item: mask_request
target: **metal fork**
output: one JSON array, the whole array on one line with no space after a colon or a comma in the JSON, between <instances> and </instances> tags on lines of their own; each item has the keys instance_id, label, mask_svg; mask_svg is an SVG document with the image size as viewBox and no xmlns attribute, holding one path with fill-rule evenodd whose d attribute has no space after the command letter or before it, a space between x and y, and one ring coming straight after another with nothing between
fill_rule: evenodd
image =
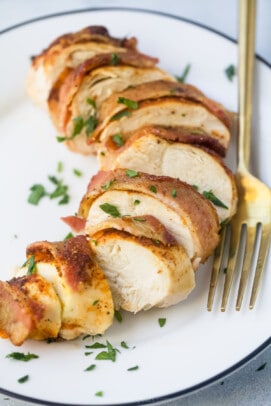
<instances>
[{"instance_id":1,"label":"metal fork","mask_svg":"<svg viewBox=\"0 0 271 406\"><path fill-rule=\"evenodd\" d=\"M250 310L254 307L266 263L271 236L271 189L249 173L251 121L254 54L255 30L256 0L239 0L239 129L238 162L236 181L238 192L238 203L237 212L229 224L222 229L220 243L215 252L207 305L208 311L212 310L213 302L219 274L224 269L225 277L221 307L221 311L225 312L232 283L235 275L240 273L240 278L236 304L236 310L240 310L249 275L254 271L254 276L249 305Z\"/></svg>"}]
</instances>

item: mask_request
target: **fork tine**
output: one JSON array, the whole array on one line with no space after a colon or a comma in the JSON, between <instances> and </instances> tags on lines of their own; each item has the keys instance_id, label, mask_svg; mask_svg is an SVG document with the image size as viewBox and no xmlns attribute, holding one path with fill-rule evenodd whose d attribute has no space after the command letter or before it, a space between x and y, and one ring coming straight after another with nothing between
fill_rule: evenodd
<instances>
[{"instance_id":1,"label":"fork tine","mask_svg":"<svg viewBox=\"0 0 271 406\"><path fill-rule=\"evenodd\" d=\"M221 311L225 312L227 304L230 290L233 278L234 271L236 267L236 263L240 247L241 236L242 228L237 225L239 224L235 224L234 221L231 224L231 230L230 243L229 256L226 274L221 305Z\"/></svg>"},{"instance_id":2,"label":"fork tine","mask_svg":"<svg viewBox=\"0 0 271 406\"><path fill-rule=\"evenodd\" d=\"M254 307L259 289L260 284L265 266L271 240L271 226L270 224L267 226L262 226L261 244L260 245L257 263L256 268L252 290L250 299L249 308L252 309Z\"/></svg>"},{"instance_id":3,"label":"fork tine","mask_svg":"<svg viewBox=\"0 0 271 406\"><path fill-rule=\"evenodd\" d=\"M241 274L236 305L236 310L240 310L248 278L251 268L253 255L255 248L255 241L257 229L256 227L246 227L246 244L245 249L244 258L241 270Z\"/></svg>"},{"instance_id":4,"label":"fork tine","mask_svg":"<svg viewBox=\"0 0 271 406\"><path fill-rule=\"evenodd\" d=\"M227 226L224 226L221 232L221 236L219 244L216 249L214 255L213 265L210 283L209 291L208 295L207 308L208 311L211 311L212 309L214 298L216 288L220 269L221 267L222 260L225 246L225 242L227 230Z\"/></svg>"}]
</instances>

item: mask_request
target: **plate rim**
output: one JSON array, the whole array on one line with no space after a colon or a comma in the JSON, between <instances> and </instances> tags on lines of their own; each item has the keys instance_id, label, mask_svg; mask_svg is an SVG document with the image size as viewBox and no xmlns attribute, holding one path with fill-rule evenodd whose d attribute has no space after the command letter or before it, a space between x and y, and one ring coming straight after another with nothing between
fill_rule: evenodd
<instances>
[{"instance_id":1,"label":"plate rim","mask_svg":"<svg viewBox=\"0 0 271 406\"><path fill-rule=\"evenodd\" d=\"M237 44L237 40L229 35L211 27L206 24L201 23L188 18L158 10L147 9L134 7L125 7L119 6L111 7L95 7L69 10L42 15L23 21L7 27L0 31L0 37L9 32L17 29L37 22L69 15L84 13L104 11L127 11L133 13L137 12L165 17L187 23L213 33L228 40L233 43ZM134 406L163 403L167 401L177 400L187 395L206 388L219 380L227 377L237 371L250 362L270 346L271 348L271 337L270 337L250 353L232 366L221 372L197 384L182 390L165 395L138 401L127 402L119 404L122 406ZM9 396L19 400L49 406L71 406L71 403L53 402L31 397L4 389L0 387L0 393L6 396ZM258 60L271 69L271 63L257 53L255 55L257 60ZM106 406L116 406L116 404L105 403ZM73 406L86 406L86 404L79 404L79 403ZM96 404L91 404L91 406L96 406Z\"/></svg>"}]
</instances>

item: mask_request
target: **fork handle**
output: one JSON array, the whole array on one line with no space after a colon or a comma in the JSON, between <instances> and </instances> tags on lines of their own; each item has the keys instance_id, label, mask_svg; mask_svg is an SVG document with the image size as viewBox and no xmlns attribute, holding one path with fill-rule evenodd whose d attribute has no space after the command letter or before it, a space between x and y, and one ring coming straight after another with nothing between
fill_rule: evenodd
<instances>
[{"instance_id":1,"label":"fork handle","mask_svg":"<svg viewBox=\"0 0 271 406\"><path fill-rule=\"evenodd\" d=\"M239 73L238 71L239 79L239 130L238 159L238 168L241 170L248 170L250 155L251 120L252 107L253 85L254 52L255 46L255 31L256 9L256 0L239 0Z\"/></svg>"}]
</instances>

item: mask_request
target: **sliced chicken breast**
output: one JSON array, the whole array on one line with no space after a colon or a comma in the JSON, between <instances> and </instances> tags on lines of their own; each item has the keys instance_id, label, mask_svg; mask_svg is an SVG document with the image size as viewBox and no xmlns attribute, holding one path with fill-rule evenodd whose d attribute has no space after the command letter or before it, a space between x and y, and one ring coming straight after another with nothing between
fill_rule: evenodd
<instances>
[{"instance_id":1,"label":"sliced chicken breast","mask_svg":"<svg viewBox=\"0 0 271 406\"><path fill-rule=\"evenodd\" d=\"M72 339L84 333L93 335L98 334L103 334L106 329L110 326L113 320L114 309L111 292L103 272L96 264L91 257L91 249L85 236L78 236L63 242L51 243L46 241L33 243L27 249L27 254L28 258L33 256L36 264L36 272L52 284L59 298L62 308L62 321L59 336L67 340Z\"/></svg>"},{"instance_id":2,"label":"sliced chicken breast","mask_svg":"<svg viewBox=\"0 0 271 406\"><path fill-rule=\"evenodd\" d=\"M23 344L26 339L31 338L37 340L41 340L49 338L56 338L59 333L61 325L61 304L57 295L53 287L46 279L39 275L35 274L31 274L22 277L14 278L7 282L0 282L0 335L10 339L13 344L18 346Z\"/></svg>"},{"instance_id":3,"label":"sliced chicken breast","mask_svg":"<svg viewBox=\"0 0 271 406\"><path fill-rule=\"evenodd\" d=\"M86 233L90 235L95 234L96 228L102 222L112 217L132 216L136 217L150 214L159 220L180 245L184 246L196 269L199 262L203 262L211 255L219 240L219 227L217 214L211 203L202 196L189 185L179 180L168 177L161 177L138 172L134 177L122 168L114 171L100 172L90 180L87 192L81 202L78 214L87 220L86 225Z\"/></svg>"},{"instance_id":4,"label":"sliced chicken breast","mask_svg":"<svg viewBox=\"0 0 271 406\"><path fill-rule=\"evenodd\" d=\"M41 54L33 58L32 63L27 80L27 91L30 97L42 107L47 109L47 99L50 91L53 85L65 68L73 68L85 60L101 53L119 53L124 52L128 49L136 50L136 46L137 42L135 38L125 39L117 39L110 36L106 28L99 26L91 26L77 32L63 35L51 43L48 48L44 50Z\"/></svg>"},{"instance_id":5,"label":"sliced chicken breast","mask_svg":"<svg viewBox=\"0 0 271 406\"><path fill-rule=\"evenodd\" d=\"M99 55L83 63L69 75L63 83L57 96L53 88L51 101L49 98L49 103L51 116L59 131L66 139L66 144L72 151L84 154L93 153L93 147L87 143L88 138L91 138L99 119L99 112L103 102L113 93L138 84L159 79L165 79L175 81L175 78L158 68L154 67L148 67L150 64L149 58L143 57L137 53L128 52L120 54L118 65L111 66L110 61L111 55L107 54ZM84 124L80 131L74 136L76 126L79 116ZM88 66L98 65L98 59L103 66L91 70ZM91 126L87 124L91 122Z\"/></svg>"},{"instance_id":6,"label":"sliced chicken breast","mask_svg":"<svg viewBox=\"0 0 271 406\"><path fill-rule=\"evenodd\" d=\"M103 105L100 114L100 122L92 137L103 140L108 136L117 133L125 134L130 133L141 127L148 125L161 125L175 127L180 127L198 128L203 130L220 141L225 148L227 148L230 136L230 130L233 120L233 116L220 104L206 97L196 88L187 84L175 83L171 81L159 80L157 81L145 83L112 95ZM150 106L155 106L155 110L150 110Z\"/></svg>"},{"instance_id":7,"label":"sliced chicken breast","mask_svg":"<svg viewBox=\"0 0 271 406\"><path fill-rule=\"evenodd\" d=\"M93 239L91 245L96 257L99 266L103 269L111 287L114 300L114 304L116 309L120 308L135 313L141 310L147 310L155 306L160 307L166 307L177 303L185 299L195 286L195 280L193 268L185 250L180 245L167 246L144 237L136 237L126 232L114 229L106 229L93 235Z\"/></svg>"},{"instance_id":8,"label":"sliced chicken breast","mask_svg":"<svg viewBox=\"0 0 271 406\"><path fill-rule=\"evenodd\" d=\"M232 217L236 211L237 201L237 190L233 174L216 154L202 145L186 143L192 140L188 137L184 137L182 142L173 142L169 140L163 139L151 129L142 131L140 135L136 134L130 138L124 146L118 149L112 149L113 153L111 155L108 147L105 155L98 154L102 169L106 169L129 168L133 170L140 171L161 176L168 176L179 179L193 186L202 194L212 202L218 214L220 223ZM193 137L194 142L198 142L197 138Z\"/></svg>"}]
</instances>

